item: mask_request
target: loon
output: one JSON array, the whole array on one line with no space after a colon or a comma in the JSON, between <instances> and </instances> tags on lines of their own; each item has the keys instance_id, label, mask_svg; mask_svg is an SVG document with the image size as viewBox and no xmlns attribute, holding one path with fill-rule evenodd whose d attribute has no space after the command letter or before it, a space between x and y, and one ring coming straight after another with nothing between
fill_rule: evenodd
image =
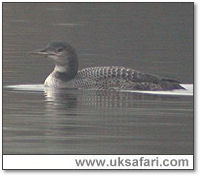
<instances>
[{"instance_id":1,"label":"loon","mask_svg":"<svg viewBox=\"0 0 200 176\"><path fill-rule=\"evenodd\" d=\"M174 80L162 78L158 76L140 72L130 68L126 68L122 66L111 66L91 67L85 68L81 70L78 70L78 58L75 49L69 44L65 42L50 42L44 49L31 52L31 54L42 55L52 59L55 63L55 67L53 71L46 79L44 83L45 87L60 88L95 89L114 89L149 90L163 90L184 89L179 83L179 82Z\"/></svg>"}]
</instances>

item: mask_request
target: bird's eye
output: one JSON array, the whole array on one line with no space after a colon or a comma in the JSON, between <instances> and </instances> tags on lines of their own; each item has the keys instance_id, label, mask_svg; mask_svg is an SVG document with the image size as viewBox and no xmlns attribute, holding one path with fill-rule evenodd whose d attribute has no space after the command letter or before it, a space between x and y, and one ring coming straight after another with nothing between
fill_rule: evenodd
<instances>
[{"instance_id":1,"label":"bird's eye","mask_svg":"<svg viewBox=\"0 0 200 176\"><path fill-rule=\"evenodd\" d=\"M58 52L62 52L63 50L63 48L60 48L56 51Z\"/></svg>"}]
</instances>

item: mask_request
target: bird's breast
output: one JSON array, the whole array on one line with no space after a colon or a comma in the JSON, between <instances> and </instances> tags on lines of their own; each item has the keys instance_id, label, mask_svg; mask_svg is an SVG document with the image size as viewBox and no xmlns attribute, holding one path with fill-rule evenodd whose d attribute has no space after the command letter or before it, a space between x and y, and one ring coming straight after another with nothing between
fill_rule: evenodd
<instances>
[{"instance_id":1,"label":"bird's breast","mask_svg":"<svg viewBox=\"0 0 200 176\"><path fill-rule=\"evenodd\" d=\"M44 83L44 86L48 87L61 88L67 88L71 87L69 82L67 82L57 78L52 74L50 74L46 79Z\"/></svg>"}]
</instances>

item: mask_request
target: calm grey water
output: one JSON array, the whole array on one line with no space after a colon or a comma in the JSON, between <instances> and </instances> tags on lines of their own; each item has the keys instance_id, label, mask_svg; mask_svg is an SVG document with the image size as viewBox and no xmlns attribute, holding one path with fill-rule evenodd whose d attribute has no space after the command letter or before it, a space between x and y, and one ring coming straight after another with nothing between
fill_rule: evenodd
<instances>
[{"instance_id":1,"label":"calm grey water","mask_svg":"<svg viewBox=\"0 0 200 176\"><path fill-rule=\"evenodd\" d=\"M53 63L48 59L31 56L27 54L33 50L44 47L50 41L60 40L69 42L76 48L79 58L81 68L92 66L113 65L120 65L130 67L142 71L180 80L182 83L193 84L193 3L187 3L75 3L3 3L3 85L42 84L53 68ZM193 96L151 95L143 94L101 91L71 90L54 91L50 90L43 91L29 90L16 90L3 88L3 154L10 154L193 154Z\"/></svg>"}]
</instances>

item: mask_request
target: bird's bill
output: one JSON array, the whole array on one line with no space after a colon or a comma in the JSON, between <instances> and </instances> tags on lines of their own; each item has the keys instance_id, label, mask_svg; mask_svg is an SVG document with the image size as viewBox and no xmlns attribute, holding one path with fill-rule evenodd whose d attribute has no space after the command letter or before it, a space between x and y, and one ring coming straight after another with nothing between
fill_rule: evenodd
<instances>
[{"instance_id":1,"label":"bird's bill","mask_svg":"<svg viewBox=\"0 0 200 176\"><path fill-rule=\"evenodd\" d=\"M45 50L47 49L41 49L43 50L38 50L30 52L31 55L48 55L49 53Z\"/></svg>"}]
</instances>

